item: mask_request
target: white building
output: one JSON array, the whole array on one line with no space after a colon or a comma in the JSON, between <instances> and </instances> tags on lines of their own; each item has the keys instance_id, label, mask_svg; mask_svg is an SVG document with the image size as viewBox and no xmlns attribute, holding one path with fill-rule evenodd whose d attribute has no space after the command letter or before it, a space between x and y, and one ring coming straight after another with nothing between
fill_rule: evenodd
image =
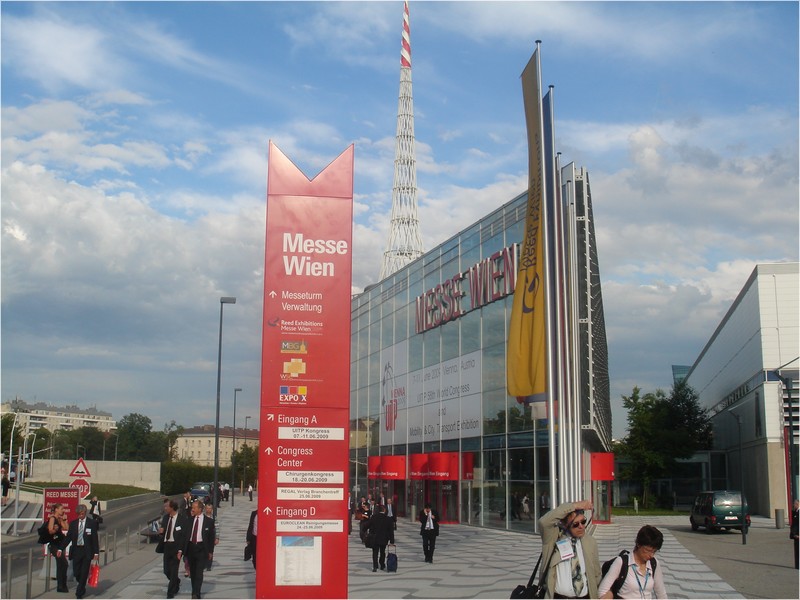
<instances>
[{"instance_id":1,"label":"white building","mask_svg":"<svg viewBox=\"0 0 800 600\"><path fill-rule=\"evenodd\" d=\"M207 466L214 466L215 458L215 429L213 425L204 425L185 429L176 441L176 458L183 460L190 460L198 465ZM234 432L232 427L221 427L219 431L219 465L230 467L234 448ZM240 451L243 444L253 447L259 445L259 431L255 429L244 429L236 427L235 437L236 450Z\"/></svg>"},{"instance_id":2,"label":"white building","mask_svg":"<svg viewBox=\"0 0 800 600\"><path fill-rule=\"evenodd\" d=\"M800 263L758 264L741 291L689 371L686 381L698 393L701 405L710 411L714 433L714 450L723 451L727 458L727 488L740 489L744 474L744 488L752 513L771 517L776 509L783 509L786 515L798 491L797 469L798 419L797 393L800 346L799 324L800 320ZM740 432L743 466L740 461Z\"/></svg>"},{"instance_id":3,"label":"white building","mask_svg":"<svg viewBox=\"0 0 800 600\"><path fill-rule=\"evenodd\" d=\"M73 405L61 407L49 405L42 402L30 404L18 399L2 403L0 411L4 415L10 413L17 413L17 425L25 437L43 427L52 432L59 430L72 430L87 426L94 427L103 432L108 432L116 429L116 422L110 413L100 410L95 407L83 409Z\"/></svg>"}]
</instances>

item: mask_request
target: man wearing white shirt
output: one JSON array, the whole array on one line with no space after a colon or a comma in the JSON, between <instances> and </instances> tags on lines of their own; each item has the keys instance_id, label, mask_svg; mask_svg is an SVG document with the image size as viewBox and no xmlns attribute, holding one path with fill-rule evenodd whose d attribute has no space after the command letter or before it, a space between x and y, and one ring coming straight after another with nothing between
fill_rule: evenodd
<instances>
[{"instance_id":1,"label":"man wearing white shirt","mask_svg":"<svg viewBox=\"0 0 800 600\"><path fill-rule=\"evenodd\" d=\"M73 571L78 582L76 593L76 598L81 599L85 595L91 562L99 559L99 540L95 521L87 516L87 507L81 503L76 510L77 518L70 522L67 535L62 543L64 548L71 543L70 556L73 562Z\"/></svg>"},{"instance_id":2,"label":"man wearing white shirt","mask_svg":"<svg viewBox=\"0 0 800 600\"><path fill-rule=\"evenodd\" d=\"M188 520L185 515L180 512L178 503L171 499L166 505L166 513L162 519L159 532L163 537L164 544L163 563L163 571L169 582L167 592L167 599L173 598L178 592L180 587L179 568L185 549L188 537Z\"/></svg>"},{"instance_id":3,"label":"man wearing white shirt","mask_svg":"<svg viewBox=\"0 0 800 600\"><path fill-rule=\"evenodd\" d=\"M435 548L436 538L439 533L439 516L437 511L431 508L431 503L425 503L423 511L420 512L418 520L421 524L420 534L423 541L423 550L425 557L425 562L429 563L433 563L433 556Z\"/></svg>"},{"instance_id":4,"label":"man wearing white shirt","mask_svg":"<svg viewBox=\"0 0 800 600\"><path fill-rule=\"evenodd\" d=\"M190 533L186 548L186 554L188 559L192 586L192 599L200 599L204 573L206 562L212 558L214 550L215 530L214 520L203 515L203 504L199 501L194 501L192 505L192 514L190 524Z\"/></svg>"}]
</instances>

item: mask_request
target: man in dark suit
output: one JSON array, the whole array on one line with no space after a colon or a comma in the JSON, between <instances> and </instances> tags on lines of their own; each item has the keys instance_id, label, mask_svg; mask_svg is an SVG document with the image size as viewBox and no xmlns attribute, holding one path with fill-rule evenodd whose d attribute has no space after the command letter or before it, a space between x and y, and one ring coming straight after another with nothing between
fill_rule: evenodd
<instances>
[{"instance_id":1,"label":"man in dark suit","mask_svg":"<svg viewBox=\"0 0 800 600\"><path fill-rule=\"evenodd\" d=\"M68 532L62 543L64 549L71 542L70 558L73 562L73 572L78 582L76 593L76 598L80 599L84 597L91 564L92 560L99 560L99 541L96 521L87 516L87 507L81 503L76 510L77 518L69 523Z\"/></svg>"},{"instance_id":2,"label":"man in dark suit","mask_svg":"<svg viewBox=\"0 0 800 600\"><path fill-rule=\"evenodd\" d=\"M385 506L381 505L376 505L375 513L368 519L367 524L368 536L371 536L373 541L372 546L373 572L377 572L379 565L381 570L385 570L386 566L386 547L388 542L394 544L394 525L391 519L386 515Z\"/></svg>"},{"instance_id":3,"label":"man in dark suit","mask_svg":"<svg viewBox=\"0 0 800 600\"><path fill-rule=\"evenodd\" d=\"M421 524L420 534L422 537L425 562L432 563L436 539L439 533L439 517L438 512L432 509L430 503L425 503L423 511L420 512L418 520Z\"/></svg>"},{"instance_id":4,"label":"man in dark suit","mask_svg":"<svg viewBox=\"0 0 800 600\"><path fill-rule=\"evenodd\" d=\"M198 501L193 501L191 510L192 519L189 525L190 533L186 548L186 555L188 559L192 586L192 599L201 599L201 591L206 563L214 555L215 527L213 519L205 516L202 503Z\"/></svg>"},{"instance_id":5,"label":"man in dark suit","mask_svg":"<svg viewBox=\"0 0 800 600\"><path fill-rule=\"evenodd\" d=\"M246 535L246 541L250 548L252 556L252 563L254 568L256 567L257 533L258 521L257 517L258 511L253 509L250 516L249 523Z\"/></svg>"},{"instance_id":6,"label":"man in dark suit","mask_svg":"<svg viewBox=\"0 0 800 600\"><path fill-rule=\"evenodd\" d=\"M171 499L166 505L167 512L162 519L158 532L163 536L164 545L163 562L163 571L169 581L167 592L167 598L173 598L178 592L180 587L179 568L185 551L189 533L189 522L185 515L180 511L178 503Z\"/></svg>"}]
</instances>

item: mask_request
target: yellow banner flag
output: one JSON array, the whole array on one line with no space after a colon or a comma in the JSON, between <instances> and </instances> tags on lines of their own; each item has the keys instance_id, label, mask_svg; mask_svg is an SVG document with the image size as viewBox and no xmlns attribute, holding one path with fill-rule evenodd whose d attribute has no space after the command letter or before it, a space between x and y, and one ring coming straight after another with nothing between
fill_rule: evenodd
<instances>
[{"instance_id":1,"label":"yellow banner flag","mask_svg":"<svg viewBox=\"0 0 800 600\"><path fill-rule=\"evenodd\" d=\"M546 291L545 276L544 230L546 221L544 211L544 176L542 110L539 52L538 46L522 74L523 97L527 128L529 153L529 181L524 238L519 261L519 267L509 327L507 357L507 386L509 395L520 397L534 396L531 401L545 400L547 389L547 337L545 295Z\"/></svg>"}]
</instances>

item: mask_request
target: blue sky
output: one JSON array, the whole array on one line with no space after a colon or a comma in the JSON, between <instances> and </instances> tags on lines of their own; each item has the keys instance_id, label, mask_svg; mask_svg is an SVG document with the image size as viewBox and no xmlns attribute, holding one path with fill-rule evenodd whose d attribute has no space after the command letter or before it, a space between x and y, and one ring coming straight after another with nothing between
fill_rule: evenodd
<instances>
[{"instance_id":1,"label":"blue sky","mask_svg":"<svg viewBox=\"0 0 800 600\"><path fill-rule=\"evenodd\" d=\"M103 408L118 418L133 411L149 416L157 429L173 419L186 426L214 422L219 296L235 295L239 301L225 310L222 424L230 424L233 387L239 387L237 422L258 412L267 145L271 139L311 178L350 144L355 143L354 289L377 282L389 228L403 4L394 2L191 2L79 3L2 2L2 398ZM525 190L527 155L520 75L540 38L544 85L555 85L557 148L564 158L590 170L608 334L615 436L625 433L625 416L619 397L638 385L648 391L671 386L670 364L691 364L758 262L798 260L798 4L794 2L411 2L410 11L419 213L425 247L431 248Z\"/></svg>"}]
</instances>

